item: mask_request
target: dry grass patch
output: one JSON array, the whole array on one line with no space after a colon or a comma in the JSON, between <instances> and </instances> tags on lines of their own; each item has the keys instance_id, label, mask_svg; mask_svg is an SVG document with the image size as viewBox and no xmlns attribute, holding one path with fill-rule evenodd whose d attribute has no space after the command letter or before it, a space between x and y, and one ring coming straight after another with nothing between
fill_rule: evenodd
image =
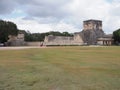
<instances>
[{"instance_id":1,"label":"dry grass patch","mask_svg":"<svg viewBox=\"0 0 120 90\"><path fill-rule=\"evenodd\" d=\"M0 61L0 90L119 90L120 88L119 84L120 82L120 54L119 56L120 51L120 47L81 47L77 46L79 47L66 47L46 48L34 49L14 50L0 50Z\"/></svg>"}]
</instances>

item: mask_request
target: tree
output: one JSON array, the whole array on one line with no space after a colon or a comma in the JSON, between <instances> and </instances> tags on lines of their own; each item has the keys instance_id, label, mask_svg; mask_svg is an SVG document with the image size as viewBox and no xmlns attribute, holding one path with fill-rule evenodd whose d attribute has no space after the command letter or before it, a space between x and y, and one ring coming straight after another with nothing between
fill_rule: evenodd
<instances>
[{"instance_id":1,"label":"tree","mask_svg":"<svg viewBox=\"0 0 120 90\"><path fill-rule=\"evenodd\" d=\"M74 35L67 32L63 32L63 33L56 31L52 31L44 33L31 33L28 31L26 32L25 33L25 41L44 41L45 36L51 35L58 36L72 36Z\"/></svg>"},{"instance_id":2,"label":"tree","mask_svg":"<svg viewBox=\"0 0 120 90\"><path fill-rule=\"evenodd\" d=\"M18 34L18 30L16 24L12 23L14 22L11 22L7 21L9 22L1 20L0 21L0 43L3 43L7 41L8 40L8 36L11 35L17 35Z\"/></svg>"},{"instance_id":3,"label":"tree","mask_svg":"<svg viewBox=\"0 0 120 90\"><path fill-rule=\"evenodd\" d=\"M120 29L117 30L113 32L113 37L115 44L119 44L120 42Z\"/></svg>"},{"instance_id":4,"label":"tree","mask_svg":"<svg viewBox=\"0 0 120 90\"><path fill-rule=\"evenodd\" d=\"M74 35L67 32L63 32L62 35L65 36L72 36Z\"/></svg>"}]
</instances>

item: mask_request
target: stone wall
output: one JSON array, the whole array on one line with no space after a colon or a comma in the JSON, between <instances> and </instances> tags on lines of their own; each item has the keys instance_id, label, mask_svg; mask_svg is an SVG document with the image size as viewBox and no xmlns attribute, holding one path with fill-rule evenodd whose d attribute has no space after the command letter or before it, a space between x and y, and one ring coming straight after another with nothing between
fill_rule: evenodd
<instances>
[{"instance_id":1,"label":"stone wall","mask_svg":"<svg viewBox=\"0 0 120 90\"><path fill-rule=\"evenodd\" d=\"M18 40L23 41L24 41L24 34L18 34L17 37Z\"/></svg>"},{"instance_id":2,"label":"stone wall","mask_svg":"<svg viewBox=\"0 0 120 90\"><path fill-rule=\"evenodd\" d=\"M78 33L74 33L74 43L82 43L80 44L84 43L82 36L82 33L80 32Z\"/></svg>"},{"instance_id":3,"label":"stone wall","mask_svg":"<svg viewBox=\"0 0 120 90\"><path fill-rule=\"evenodd\" d=\"M82 44L78 41L77 42L78 36L76 37L72 37L62 36L58 36L48 35L50 36L46 36L44 41L44 45L78 45ZM74 40L75 38L76 40L77 41Z\"/></svg>"},{"instance_id":4,"label":"stone wall","mask_svg":"<svg viewBox=\"0 0 120 90\"><path fill-rule=\"evenodd\" d=\"M24 38L24 34L18 34L17 36L11 35L8 36L9 40L4 44L7 46L24 46L25 44Z\"/></svg>"}]
</instances>

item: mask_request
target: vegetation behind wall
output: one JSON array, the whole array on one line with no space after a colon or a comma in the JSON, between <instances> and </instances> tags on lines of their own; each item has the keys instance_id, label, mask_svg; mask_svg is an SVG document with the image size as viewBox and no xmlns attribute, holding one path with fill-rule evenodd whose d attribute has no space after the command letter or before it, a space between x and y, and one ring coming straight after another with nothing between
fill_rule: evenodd
<instances>
[{"instance_id":1,"label":"vegetation behind wall","mask_svg":"<svg viewBox=\"0 0 120 90\"><path fill-rule=\"evenodd\" d=\"M115 31L114 30L113 35L114 43L118 45L119 43L120 45L120 29L119 29Z\"/></svg>"},{"instance_id":2,"label":"vegetation behind wall","mask_svg":"<svg viewBox=\"0 0 120 90\"><path fill-rule=\"evenodd\" d=\"M63 33L56 31L52 31L44 33L31 33L28 31L26 32L25 33L25 41L44 41L45 36L51 35L58 36L73 36L73 34L66 32L61 32Z\"/></svg>"},{"instance_id":3,"label":"vegetation behind wall","mask_svg":"<svg viewBox=\"0 0 120 90\"><path fill-rule=\"evenodd\" d=\"M0 43L3 43L7 41L8 40L8 36L11 35L17 35L18 34L18 30L16 24L15 24L12 22L0 20Z\"/></svg>"}]
</instances>

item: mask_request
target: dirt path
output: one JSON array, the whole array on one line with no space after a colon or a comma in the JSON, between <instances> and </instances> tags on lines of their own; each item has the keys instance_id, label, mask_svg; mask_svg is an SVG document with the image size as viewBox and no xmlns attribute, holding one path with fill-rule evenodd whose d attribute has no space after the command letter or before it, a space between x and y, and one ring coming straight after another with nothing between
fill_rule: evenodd
<instances>
[{"instance_id":1,"label":"dirt path","mask_svg":"<svg viewBox=\"0 0 120 90\"><path fill-rule=\"evenodd\" d=\"M47 48L43 46L44 47L36 46L26 46L20 47L22 46L18 47L0 47L0 50L16 50L23 49L36 48Z\"/></svg>"}]
</instances>

